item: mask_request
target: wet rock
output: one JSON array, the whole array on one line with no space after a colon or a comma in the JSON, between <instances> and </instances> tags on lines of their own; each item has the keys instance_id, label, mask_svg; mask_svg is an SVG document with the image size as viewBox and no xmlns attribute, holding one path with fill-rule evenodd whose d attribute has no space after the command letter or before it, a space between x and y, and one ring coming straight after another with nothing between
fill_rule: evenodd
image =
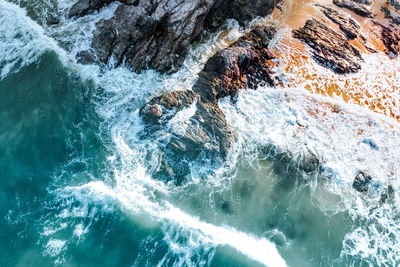
<instances>
[{"instance_id":1,"label":"wet rock","mask_svg":"<svg viewBox=\"0 0 400 267\"><path fill-rule=\"evenodd\" d=\"M177 184L183 183L191 171L191 165L202 166L216 166L222 163L227 156L232 142L232 134L224 114L218 106L218 99L227 96L233 96L242 88L255 88L262 82L273 84L268 62L272 58L267 49L269 42L277 32L274 27L256 28L256 29L242 37L239 41L210 58L200 75L192 90L167 93L153 99L140 110L140 114L145 124L146 139L149 135L156 134L161 130L169 132L171 136L162 148L163 154L160 165L154 176L166 181L172 180ZM169 129L168 124L178 113L186 108L194 108L194 115L185 121L185 129L178 133Z\"/></svg>"},{"instance_id":2,"label":"wet rock","mask_svg":"<svg viewBox=\"0 0 400 267\"><path fill-rule=\"evenodd\" d=\"M68 14L68 17L78 17L83 16L96 10L98 10L104 6L109 4L114 1L112 0L80 0L74 4L70 10Z\"/></svg>"},{"instance_id":3,"label":"wet rock","mask_svg":"<svg viewBox=\"0 0 400 267\"><path fill-rule=\"evenodd\" d=\"M302 40L312 48L313 57L316 61L340 74L357 72L361 67L361 63L363 60L358 49L351 45L348 41L345 35L341 32L329 27L323 22L316 19L308 19L304 27L293 31L293 35L294 37Z\"/></svg>"},{"instance_id":4,"label":"wet rock","mask_svg":"<svg viewBox=\"0 0 400 267\"><path fill-rule=\"evenodd\" d=\"M360 25L352 18L341 13L332 8L327 7L320 5L316 5L320 7L325 16L329 18L330 20L339 25L340 29L346 34L347 38L352 39L356 39L359 35L360 29Z\"/></svg>"},{"instance_id":5,"label":"wet rock","mask_svg":"<svg viewBox=\"0 0 400 267\"><path fill-rule=\"evenodd\" d=\"M395 10L400 10L400 2L397 0L388 0L388 3L394 7L397 9Z\"/></svg>"},{"instance_id":6,"label":"wet rock","mask_svg":"<svg viewBox=\"0 0 400 267\"><path fill-rule=\"evenodd\" d=\"M190 43L203 31L203 25L204 19L213 4L214 0L179 1L177 0L163 0L161 1L139 1L138 5L127 5L123 4L118 7L113 17L108 20L100 20L96 25L96 29L93 33L92 46L100 62L107 64L110 60L114 61L116 66L124 62L126 64L131 67L133 71L138 72L149 68L157 70L164 73L173 71L182 64L188 51Z\"/></svg>"},{"instance_id":7,"label":"wet rock","mask_svg":"<svg viewBox=\"0 0 400 267\"><path fill-rule=\"evenodd\" d=\"M203 101L216 103L218 99L227 96L233 96L237 93L239 89L246 88L256 89L254 88L265 83L272 85L276 83L272 77L272 72L269 66L273 58L268 50L268 45L270 41L276 34L276 29L273 27L257 28L241 38L235 43L228 48L221 51L216 54L206 63L205 67L199 76L199 78L193 89L202 96Z\"/></svg>"},{"instance_id":8,"label":"wet rock","mask_svg":"<svg viewBox=\"0 0 400 267\"><path fill-rule=\"evenodd\" d=\"M245 0L247 1L239 0L216 0L212 8L207 16L205 20L205 24L207 28L214 29L219 27L228 19L234 19L238 21L241 26L243 26L253 20L257 17L263 17L271 13L274 7L279 1L273 0Z\"/></svg>"},{"instance_id":9,"label":"wet rock","mask_svg":"<svg viewBox=\"0 0 400 267\"><path fill-rule=\"evenodd\" d=\"M382 7L382 10L385 14L385 18L386 18L390 19L393 23L398 24L400 24L400 14L399 14L396 12L391 11L388 7Z\"/></svg>"},{"instance_id":10,"label":"wet rock","mask_svg":"<svg viewBox=\"0 0 400 267\"><path fill-rule=\"evenodd\" d=\"M381 196L380 203L385 203L392 202L394 200L395 196L393 186L389 184L387 187L386 191L385 189Z\"/></svg>"},{"instance_id":11,"label":"wet rock","mask_svg":"<svg viewBox=\"0 0 400 267\"><path fill-rule=\"evenodd\" d=\"M77 59L78 63L83 64L92 64L96 62L96 59L93 53L89 51L81 51L76 54Z\"/></svg>"},{"instance_id":12,"label":"wet rock","mask_svg":"<svg viewBox=\"0 0 400 267\"><path fill-rule=\"evenodd\" d=\"M379 151L379 148L375 142L376 141L374 141L371 139L364 139L362 142L370 146L370 148L374 150Z\"/></svg>"},{"instance_id":13,"label":"wet rock","mask_svg":"<svg viewBox=\"0 0 400 267\"><path fill-rule=\"evenodd\" d=\"M372 178L372 177L364 172L360 171L356 176L352 186L354 186L352 187L358 191L358 192L365 193L368 191L369 183L371 182Z\"/></svg>"},{"instance_id":14,"label":"wet rock","mask_svg":"<svg viewBox=\"0 0 400 267\"><path fill-rule=\"evenodd\" d=\"M182 65L190 46L203 31L204 27L210 28L217 27L230 18L236 18L242 25L258 16L264 16L270 13L275 3L274 0L229 1L225 0L197 0L189 1L177 0L141 1L125 0L117 9L113 17L108 20L100 20L96 25L96 29L93 33L92 47L100 63L107 64L111 62L116 66L124 63L131 67L133 71L139 72L145 69L154 69L163 73L175 72ZM105 5L109 4L112 0L79 0L70 11L69 16L81 16L98 9Z\"/></svg>"},{"instance_id":15,"label":"wet rock","mask_svg":"<svg viewBox=\"0 0 400 267\"><path fill-rule=\"evenodd\" d=\"M360 16L372 18L372 17L376 16L372 9L372 8L368 5L372 3L371 1L353 0L333 0L333 3L338 6L344 8L346 8L353 11Z\"/></svg>"},{"instance_id":16,"label":"wet rock","mask_svg":"<svg viewBox=\"0 0 400 267\"><path fill-rule=\"evenodd\" d=\"M164 94L158 97L154 98L149 102L140 110L140 114L146 123L155 124L159 125L160 124L171 119L176 113L180 111L184 108L191 106L195 101L199 100L199 96L196 92L187 90L189 91L178 91Z\"/></svg>"},{"instance_id":17,"label":"wet rock","mask_svg":"<svg viewBox=\"0 0 400 267\"><path fill-rule=\"evenodd\" d=\"M190 164L195 164L199 166L210 165L214 166L222 163L223 159L227 156L232 140L232 134L226 121L224 114L216 104L200 102L198 94L190 90L179 92L169 93L169 95L174 94L174 96L169 98L164 95L158 98L153 100L142 108L141 113L146 126L146 136L153 134L162 129L172 135L162 149L164 153L159 167L154 175L158 178L164 181L172 181L178 185L182 184L191 171ZM184 122L185 128L183 132L178 132L168 129L167 125L176 113L189 105L195 105L196 110L193 116ZM155 106L157 106L159 111L155 111ZM168 101L163 104L163 100Z\"/></svg>"},{"instance_id":18,"label":"wet rock","mask_svg":"<svg viewBox=\"0 0 400 267\"><path fill-rule=\"evenodd\" d=\"M299 165L300 168L307 173L310 173L316 170L320 167L320 161L318 157L313 153L311 151L307 151L300 160Z\"/></svg>"},{"instance_id":19,"label":"wet rock","mask_svg":"<svg viewBox=\"0 0 400 267\"><path fill-rule=\"evenodd\" d=\"M381 27L381 38L384 44L387 49L387 54L391 54L394 56L396 56L400 54L400 28L396 25L393 24L386 21L374 21L375 24Z\"/></svg>"}]
</instances>

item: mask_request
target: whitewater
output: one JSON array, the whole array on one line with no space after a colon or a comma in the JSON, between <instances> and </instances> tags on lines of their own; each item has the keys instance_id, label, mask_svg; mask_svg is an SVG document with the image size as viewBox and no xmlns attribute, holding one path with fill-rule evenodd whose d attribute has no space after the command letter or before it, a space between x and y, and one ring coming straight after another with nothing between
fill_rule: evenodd
<instances>
[{"instance_id":1,"label":"whitewater","mask_svg":"<svg viewBox=\"0 0 400 267\"><path fill-rule=\"evenodd\" d=\"M311 5L311 1L288 1L281 13L254 21L244 29L235 20L228 21L226 30L212 34L191 50L183 66L176 74L167 75L148 70L136 75L123 65L115 68L112 61L104 68L94 65L83 65L77 62L76 53L90 48L92 33L98 20L110 18L118 6L116 2L98 12L76 19L69 19L65 16L73 3L65 0L0 1L0 170L2 174L0 220L1 229L0 265L5 266L333 266L396 266L400 264L400 129L398 108L400 104L400 60L389 58L380 52L376 55L365 55L361 72L342 77L304 57L304 61L293 63L292 55L304 55L305 51L290 39L291 25L286 21L297 5ZM275 75L284 79L279 87L262 86L255 90L242 90L235 100L224 98L219 103L233 132L234 142L225 164L218 168L192 165L190 181L181 186L157 180L151 176L159 163L160 144L168 131L151 138L142 138L144 125L138 110L152 98L163 93L191 88L209 57L237 40L254 25L276 23L280 32L269 46L272 52L285 57L275 63ZM354 178L360 170L373 176L370 190L365 195L352 188ZM194 115L194 106L181 110L168 126L176 132L182 131L187 120ZM319 157L322 167L311 173L303 172L298 165L311 154Z\"/></svg>"}]
</instances>

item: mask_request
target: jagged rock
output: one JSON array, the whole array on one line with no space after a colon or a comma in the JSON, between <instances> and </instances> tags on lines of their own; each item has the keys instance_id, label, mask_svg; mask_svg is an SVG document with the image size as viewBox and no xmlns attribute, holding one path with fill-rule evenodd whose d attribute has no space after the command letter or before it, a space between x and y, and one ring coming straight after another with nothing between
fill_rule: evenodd
<instances>
[{"instance_id":1,"label":"jagged rock","mask_svg":"<svg viewBox=\"0 0 400 267\"><path fill-rule=\"evenodd\" d=\"M239 24L243 26L257 17L263 17L270 13L274 7L281 0L245 0L247 1L239 0L216 0L213 6L205 20L205 24L207 28L215 29L219 27L228 19L233 19L238 20Z\"/></svg>"},{"instance_id":2,"label":"jagged rock","mask_svg":"<svg viewBox=\"0 0 400 267\"><path fill-rule=\"evenodd\" d=\"M344 32L349 39L354 39L358 37L359 35L360 30L360 26L354 19L349 16L346 16L332 8L326 7L318 4L317 6L320 7L325 16L329 18L330 20L339 25L340 29Z\"/></svg>"},{"instance_id":3,"label":"jagged rock","mask_svg":"<svg viewBox=\"0 0 400 267\"><path fill-rule=\"evenodd\" d=\"M191 1L177 0L153 0L149 1L131 0L125 0L117 9L113 17L108 20L100 20L96 25L96 29L93 33L92 47L100 63L107 64L111 61L116 66L124 63L131 67L133 71L139 72L145 69L154 69L163 73L176 71L182 65L190 46L202 32L204 27L211 28L217 27L230 18L236 18L242 25L258 16L264 16L270 13L276 0L253 0L248 2L225 0L195 0ZM79 0L70 11L69 16L82 16L112 2L111 0Z\"/></svg>"},{"instance_id":4,"label":"jagged rock","mask_svg":"<svg viewBox=\"0 0 400 267\"><path fill-rule=\"evenodd\" d=\"M273 27L257 28L241 38L235 43L228 48L221 51L216 54L206 63L205 67L199 76L199 78L193 89L202 96L203 101L216 103L218 99L229 95L234 96L238 90L245 87L254 89L259 85L263 83L274 85L274 83L269 66L273 58L268 50L268 45L270 41L276 34L276 29Z\"/></svg>"},{"instance_id":5,"label":"jagged rock","mask_svg":"<svg viewBox=\"0 0 400 267\"><path fill-rule=\"evenodd\" d=\"M352 73L358 71L361 67L360 63L364 62L358 49L351 45L343 33L329 27L324 23L316 19L308 19L304 27L293 31L293 35L294 37L302 40L312 48L313 57L316 61L338 73L344 74L347 73Z\"/></svg>"},{"instance_id":6,"label":"jagged rock","mask_svg":"<svg viewBox=\"0 0 400 267\"><path fill-rule=\"evenodd\" d=\"M196 164L210 164L215 165L222 162L226 157L232 141L232 134L226 121L225 116L218 106L212 103L204 103L200 100L200 96L195 91L176 91L178 92L168 93L153 99L139 111L146 125L146 136L156 133L161 129L168 131L171 136L163 148L163 155L160 165L156 171L155 176L165 181L172 181L178 185L184 182L186 177L190 172L190 164L196 162ZM185 122L185 128L183 132L177 132L173 130L168 130L167 124L178 112L190 107L195 104L195 113Z\"/></svg>"},{"instance_id":7,"label":"jagged rock","mask_svg":"<svg viewBox=\"0 0 400 267\"><path fill-rule=\"evenodd\" d=\"M145 124L145 136L157 134L159 130L168 131L167 125L176 114L186 108L195 108L194 115L185 121L185 130L179 133L170 131L171 137L162 149L163 153L160 165L154 176L166 181L173 180L177 185L185 181L185 177L190 173L190 165L194 162L198 165L216 165L223 162L227 155L232 142L232 134L224 114L218 106L218 99L225 96L234 96L240 89L249 87L254 88L263 81L273 84L268 64L271 57L267 49L269 42L276 32L275 28L269 27L256 29L244 36L237 42L213 56L207 63L192 90L167 93L153 99L140 110L140 114Z\"/></svg>"},{"instance_id":8,"label":"jagged rock","mask_svg":"<svg viewBox=\"0 0 400 267\"><path fill-rule=\"evenodd\" d=\"M376 16L371 7L367 5L373 3L369 1L355 0L333 0L334 4L340 7L346 8L353 11L360 16L372 18L372 17Z\"/></svg>"},{"instance_id":9,"label":"jagged rock","mask_svg":"<svg viewBox=\"0 0 400 267\"><path fill-rule=\"evenodd\" d=\"M360 171L356 176L354 181L352 185L353 187L353 188L362 193L366 193L368 190L369 183L371 182L372 178L372 177L364 172Z\"/></svg>"},{"instance_id":10,"label":"jagged rock","mask_svg":"<svg viewBox=\"0 0 400 267\"><path fill-rule=\"evenodd\" d=\"M69 17L78 17L83 16L96 10L98 10L104 6L109 4L114 1L112 0L79 0L79 1L75 3L69 11L68 16Z\"/></svg>"},{"instance_id":11,"label":"jagged rock","mask_svg":"<svg viewBox=\"0 0 400 267\"><path fill-rule=\"evenodd\" d=\"M195 101L199 100L199 95L193 91L179 91L167 93L160 96L154 98L149 102L140 110L140 114L145 122L153 124L158 125L172 118L175 114L183 109L188 107L192 105Z\"/></svg>"},{"instance_id":12,"label":"jagged rock","mask_svg":"<svg viewBox=\"0 0 400 267\"><path fill-rule=\"evenodd\" d=\"M400 10L400 2L396 0L388 0L388 3L394 7L395 7L396 10Z\"/></svg>"},{"instance_id":13,"label":"jagged rock","mask_svg":"<svg viewBox=\"0 0 400 267\"><path fill-rule=\"evenodd\" d=\"M139 1L138 5L120 5L111 19L107 20L100 20L96 25L96 29L93 33L92 46L100 62L106 63L113 59L116 66L124 62L137 72L149 68L157 70L161 72L169 72L182 64L189 49L189 44L203 31L203 22L205 17L212 6L214 0L197 0L193 1L173 0L166 0L154 1Z\"/></svg>"},{"instance_id":14,"label":"jagged rock","mask_svg":"<svg viewBox=\"0 0 400 267\"><path fill-rule=\"evenodd\" d=\"M393 23L398 24L400 24L400 14L399 14L396 12L391 11L388 7L382 7L382 10L385 14L385 18L386 18L390 19Z\"/></svg>"},{"instance_id":15,"label":"jagged rock","mask_svg":"<svg viewBox=\"0 0 400 267\"><path fill-rule=\"evenodd\" d=\"M381 38L384 44L387 49L387 54L391 54L397 57L400 53L400 28L397 26L390 23L386 21L374 21L375 24L381 27L382 31L381 32Z\"/></svg>"}]
</instances>

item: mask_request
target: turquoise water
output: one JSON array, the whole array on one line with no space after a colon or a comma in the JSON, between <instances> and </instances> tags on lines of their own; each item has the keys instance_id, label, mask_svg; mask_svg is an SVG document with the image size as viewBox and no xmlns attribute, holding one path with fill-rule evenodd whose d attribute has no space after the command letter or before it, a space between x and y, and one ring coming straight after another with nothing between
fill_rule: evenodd
<instances>
[{"instance_id":1,"label":"turquoise water","mask_svg":"<svg viewBox=\"0 0 400 267\"><path fill-rule=\"evenodd\" d=\"M336 101L315 97L303 91L266 88L241 93L235 103L225 98L220 104L234 132L235 143L225 165L214 172L193 167L193 178L185 185L178 187L155 180L151 177L159 159L158 137L143 138L142 123L138 115L139 108L155 95L188 87L194 82L208 56L228 43L215 36L191 52L185 68L173 76L164 76L151 71L136 75L123 67L100 70L95 66L81 66L75 62L75 53L90 46L90 33L96 20L110 16L116 5L77 21L65 19L64 14L71 3L51 1L17 1L13 4L0 0L0 172L2 179L0 186L0 266L302 266L394 266L399 263L400 218L398 196L399 124L341 102L344 113L327 112L323 119L310 115L313 109L323 109ZM368 195L359 194L351 187L353 176L361 166L370 166L377 179ZM297 166L308 150L324 159L322 167L313 173L303 173ZM379 147L380 151L372 150L360 141L366 136L372 137ZM390 182L395 191L395 196L385 203L381 197ZM234 23L227 38L236 39L242 33ZM307 131L296 128L296 120L307 124ZM62 18L57 26L47 23L55 16ZM361 129L365 132L362 136L355 134ZM182 127L181 121L173 127Z\"/></svg>"}]
</instances>

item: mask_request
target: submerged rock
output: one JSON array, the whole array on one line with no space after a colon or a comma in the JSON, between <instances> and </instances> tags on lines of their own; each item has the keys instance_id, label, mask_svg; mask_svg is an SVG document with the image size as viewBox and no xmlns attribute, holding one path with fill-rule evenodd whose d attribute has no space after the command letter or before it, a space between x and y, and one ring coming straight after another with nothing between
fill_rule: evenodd
<instances>
[{"instance_id":1,"label":"submerged rock","mask_svg":"<svg viewBox=\"0 0 400 267\"><path fill-rule=\"evenodd\" d=\"M195 164L199 166L216 166L222 163L227 156L233 139L231 131L223 113L218 106L218 99L227 96L233 96L242 88L256 88L257 84L264 82L274 85L268 63L272 58L267 49L269 42L276 33L275 28L271 27L255 29L232 45L210 58L200 75L198 80L191 90L167 93L153 99L140 110L140 114L145 124L145 136L156 134L160 131L168 131L171 136L165 145L161 147L163 154L160 165L154 176L166 181L172 180L177 184L183 183L191 170L190 165ZM178 132L169 130L167 126L176 115L186 108L194 108L194 114L183 123L185 127Z\"/></svg>"},{"instance_id":2,"label":"submerged rock","mask_svg":"<svg viewBox=\"0 0 400 267\"><path fill-rule=\"evenodd\" d=\"M340 7L346 8L353 11L360 16L372 18L372 17L376 16L371 7L369 6L372 2L373 1L365 0L333 0L334 4Z\"/></svg>"},{"instance_id":3,"label":"submerged rock","mask_svg":"<svg viewBox=\"0 0 400 267\"><path fill-rule=\"evenodd\" d=\"M106 64L110 62L117 66L123 62L131 67L136 73L146 69L154 69L163 73L176 71L182 65L190 46L203 31L203 27L212 28L217 27L230 18L237 19L242 25L258 16L264 16L270 13L275 4L275 0L232 1L224 0L195 0L191 1L173 0L148 1L140 0L123 0L111 19L99 21L96 25L96 29L93 33L92 47L100 63ZM98 9L112 2L111 0L79 0L69 12L69 16L81 16Z\"/></svg>"},{"instance_id":4,"label":"submerged rock","mask_svg":"<svg viewBox=\"0 0 400 267\"><path fill-rule=\"evenodd\" d=\"M302 40L312 48L313 58L321 64L341 74L357 72L361 67L361 63L363 60L358 49L350 44L344 34L326 25L326 23L316 19L308 19L305 24L304 27L293 31L293 35L294 37Z\"/></svg>"},{"instance_id":5,"label":"submerged rock","mask_svg":"<svg viewBox=\"0 0 400 267\"><path fill-rule=\"evenodd\" d=\"M365 193L368 191L369 183L371 182L372 178L372 177L364 172L360 171L356 176L352 186L354 186L352 187L358 191L358 192Z\"/></svg>"}]
</instances>

